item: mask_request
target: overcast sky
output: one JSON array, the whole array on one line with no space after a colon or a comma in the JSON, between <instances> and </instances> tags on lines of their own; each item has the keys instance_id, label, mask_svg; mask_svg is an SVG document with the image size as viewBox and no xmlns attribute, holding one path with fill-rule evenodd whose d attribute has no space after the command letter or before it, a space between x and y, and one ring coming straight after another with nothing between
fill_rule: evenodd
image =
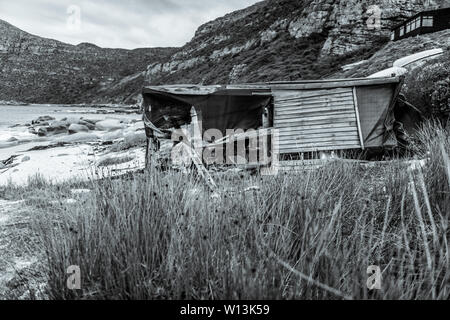
<instances>
[{"instance_id":1,"label":"overcast sky","mask_svg":"<svg viewBox=\"0 0 450 320\"><path fill-rule=\"evenodd\" d=\"M44 37L50 38L73 44L88 42L104 47L127 48L169 46L181 46L190 40L199 26L204 23L238 9L244 8L260 0L0 0L0 18L27 32Z\"/></svg>"}]
</instances>

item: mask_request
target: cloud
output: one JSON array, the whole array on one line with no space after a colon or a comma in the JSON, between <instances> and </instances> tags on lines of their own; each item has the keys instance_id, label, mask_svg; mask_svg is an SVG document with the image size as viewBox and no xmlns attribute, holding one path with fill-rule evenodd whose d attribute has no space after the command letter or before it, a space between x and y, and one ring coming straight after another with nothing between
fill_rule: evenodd
<instances>
[{"instance_id":1,"label":"cloud","mask_svg":"<svg viewBox=\"0 0 450 320\"><path fill-rule=\"evenodd\" d=\"M0 0L0 18L27 32L44 37L54 39L73 44L88 42L104 47L127 48L181 46L192 38L197 28L202 24L233 11L244 8L255 3L260 0L110 0ZM79 8L79 16L76 9L68 12L68 8L74 9Z\"/></svg>"}]
</instances>

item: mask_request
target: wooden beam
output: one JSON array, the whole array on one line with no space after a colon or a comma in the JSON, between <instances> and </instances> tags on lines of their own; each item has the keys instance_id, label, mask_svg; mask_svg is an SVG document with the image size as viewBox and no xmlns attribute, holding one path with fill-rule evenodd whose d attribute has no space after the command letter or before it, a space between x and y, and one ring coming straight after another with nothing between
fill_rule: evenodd
<instances>
[{"instance_id":1,"label":"wooden beam","mask_svg":"<svg viewBox=\"0 0 450 320\"><path fill-rule=\"evenodd\" d=\"M319 133L320 132L315 133L297 134L299 133L294 134L288 133L281 133L280 131L280 137L284 139L289 139L302 140L315 138L336 137L347 137L349 136L356 137L357 130L351 130L353 131L347 130L349 131L332 132L328 132L330 131ZM300 137L303 136L303 138Z\"/></svg>"},{"instance_id":2,"label":"wooden beam","mask_svg":"<svg viewBox=\"0 0 450 320\"><path fill-rule=\"evenodd\" d=\"M279 120L283 120L296 118L307 117L316 116L316 118L319 111L323 116L343 115L341 114L345 113L354 112L354 107L352 108L343 108L335 110L331 110L325 109L314 111L301 112L279 113L277 115L277 119Z\"/></svg>"},{"instance_id":3,"label":"wooden beam","mask_svg":"<svg viewBox=\"0 0 450 320\"><path fill-rule=\"evenodd\" d=\"M198 152L202 152L203 143L202 132L202 115L201 110L197 110L194 106L191 109L191 133L190 131L191 138L191 142L192 148Z\"/></svg>"},{"instance_id":4,"label":"wooden beam","mask_svg":"<svg viewBox=\"0 0 450 320\"><path fill-rule=\"evenodd\" d=\"M291 154L289 153L296 154L310 152L331 151L343 150L360 149L360 147L355 145L332 145L332 146L310 147L298 148L294 147L288 148L282 148L280 145L280 154Z\"/></svg>"},{"instance_id":5,"label":"wooden beam","mask_svg":"<svg viewBox=\"0 0 450 320\"><path fill-rule=\"evenodd\" d=\"M277 126L277 130L278 129L282 132L290 132L290 131L294 132L298 130L299 131L303 131L316 130L323 129L344 128L351 128L355 131L357 130L356 125L356 119L355 121L336 123L338 122L331 124L309 124L301 125L293 127L289 125Z\"/></svg>"},{"instance_id":6,"label":"wooden beam","mask_svg":"<svg viewBox=\"0 0 450 320\"><path fill-rule=\"evenodd\" d=\"M310 124L319 122L325 124L330 124L340 122L347 122L355 121L355 115L353 110L352 112L348 112L342 113L338 115L326 115L322 116L316 115L318 116L302 117L291 117L287 119L278 119L274 122L277 124L290 124L295 125L306 124Z\"/></svg>"},{"instance_id":7,"label":"wooden beam","mask_svg":"<svg viewBox=\"0 0 450 320\"><path fill-rule=\"evenodd\" d=\"M294 129L288 128L280 128L280 136L292 136L297 135L295 136L304 135L329 134L338 133L353 132L357 132L357 129L354 127L342 127L340 128L326 128L325 134L323 128L321 129L302 129L292 128Z\"/></svg>"},{"instance_id":8,"label":"wooden beam","mask_svg":"<svg viewBox=\"0 0 450 320\"><path fill-rule=\"evenodd\" d=\"M267 107L265 107L263 108L262 121L262 125L264 129L266 129L270 127L269 118L269 111Z\"/></svg>"},{"instance_id":9,"label":"wooden beam","mask_svg":"<svg viewBox=\"0 0 450 320\"><path fill-rule=\"evenodd\" d=\"M226 86L227 89L261 89L284 90L296 90L319 89L344 88L346 87L363 86L398 83L400 82L398 77L388 77L384 78L365 78L343 79L318 80L304 81L279 82L275 82L233 85Z\"/></svg>"},{"instance_id":10,"label":"wooden beam","mask_svg":"<svg viewBox=\"0 0 450 320\"><path fill-rule=\"evenodd\" d=\"M354 100L353 99L353 94L352 92L349 96L345 97L340 97L332 99L323 99L307 100L299 98L300 99L290 101L286 101L278 99L277 98L276 105L278 107L287 107L291 106L296 107L301 106L320 105L324 104L325 105L333 103L343 103Z\"/></svg>"},{"instance_id":11,"label":"wooden beam","mask_svg":"<svg viewBox=\"0 0 450 320\"><path fill-rule=\"evenodd\" d=\"M350 145L355 146L355 148L360 148L358 136L354 136L343 137L333 138L319 138L308 140L301 141L299 140L286 140L282 139L279 144L281 148L288 148L286 149L293 148L303 150L303 148L313 147L315 148L327 146ZM334 149L338 150L339 148Z\"/></svg>"},{"instance_id":12,"label":"wooden beam","mask_svg":"<svg viewBox=\"0 0 450 320\"><path fill-rule=\"evenodd\" d=\"M325 90L312 90L293 92L289 91L282 94L281 91L275 91L275 94L277 102L297 100L307 101L310 100L325 99L329 96L332 96L333 98L352 97L352 92L347 88L339 90L331 90L333 89Z\"/></svg>"},{"instance_id":13,"label":"wooden beam","mask_svg":"<svg viewBox=\"0 0 450 320\"><path fill-rule=\"evenodd\" d=\"M221 90L245 89L254 90L264 90L268 93L272 90L296 90L319 89L345 88L348 87L363 86L385 84L399 83L400 79L397 77L390 77L388 78L365 78L343 79L318 80L302 81L280 82L256 83L229 85L216 85L210 86L188 85L176 85L150 86L143 89L144 94L158 93L159 92L175 94L204 95L212 94Z\"/></svg>"},{"instance_id":14,"label":"wooden beam","mask_svg":"<svg viewBox=\"0 0 450 320\"><path fill-rule=\"evenodd\" d=\"M359 136L360 137L361 147L364 151L365 148L364 141L364 138L362 132L360 117L358 103L356 88L355 86L353 89L354 102L356 114L357 123Z\"/></svg>"}]
</instances>

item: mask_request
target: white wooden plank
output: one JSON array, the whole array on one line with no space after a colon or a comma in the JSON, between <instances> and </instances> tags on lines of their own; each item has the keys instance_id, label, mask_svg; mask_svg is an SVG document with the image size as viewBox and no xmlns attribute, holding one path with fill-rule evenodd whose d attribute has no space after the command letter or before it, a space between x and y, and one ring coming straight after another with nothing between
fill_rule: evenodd
<instances>
[{"instance_id":1,"label":"white wooden plank","mask_svg":"<svg viewBox=\"0 0 450 320\"><path fill-rule=\"evenodd\" d=\"M335 99L347 99L352 97L352 93L351 91L347 93L334 94L322 95L313 95L304 97L295 95L297 96L283 97L275 96L274 99L275 103L279 104L292 102L299 101L308 101L306 102L317 101Z\"/></svg>"},{"instance_id":2,"label":"white wooden plank","mask_svg":"<svg viewBox=\"0 0 450 320\"><path fill-rule=\"evenodd\" d=\"M317 111L321 111L318 109L325 108L329 108L330 110L337 109L340 107L345 107L354 109L354 105L353 101L340 101L342 102L332 103L328 103L306 104L298 104L282 106L276 106L275 111L278 112L299 111L306 110Z\"/></svg>"},{"instance_id":3,"label":"white wooden plank","mask_svg":"<svg viewBox=\"0 0 450 320\"><path fill-rule=\"evenodd\" d=\"M326 128L326 130L320 129L302 129L298 130L291 128L284 128L280 129L279 134L280 132L280 136L295 136L304 135L315 134L319 134L338 133L336 134L351 132L357 132L357 129L354 127L344 127L340 128Z\"/></svg>"},{"instance_id":4,"label":"white wooden plank","mask_svg":"<svg viewBox=\"0 0 450 320\"><path fill-rule=\"evenodd\" d=\"M360 139L361 146L363 150L365 149L364 142L364 140L362 132L361 123L359 113L358 102L356 88L355 86L353 89L354 100L355 110L357 122L358 131Z\"/></svg>"},{"instance_id":5,"label":"white wooden plank","mask_svg":"<svg viewBox=\"0 0 450 320\"><path fill-rule=\"evenodd\" d=\"M330 116L346 114L354 114L354 108L344 108L346 109L329 110L316 112L314 111L301 112L301 111L296 112L282 113L277 113L276 118L277 116L277 120L294 119L299 119L315 117L322 116ZM356 120L356 116L355 114L355 118Z\"/></svg>"},{"instance_id":6,"label":"white wooden plank","mask_svg":"<svg viewBox=\"0 0 450 320\"><path fill-rule=\"evenodd\" d=\"M280 139L284 139L288 138L295 139L319 138L324 137L322 138L329 137L340 137L357 136L357 132L358 131L354 130L353 131L341 132L326 132L318 133L320 132L314 133L301 134L295 133L296 134L288 133L280 133Z\"/></svg>"},{"instance_id":7,"label":"white wooden plank","mask_svg":"<svg viewBox=\"0 0 450 320\"><path fill-rule=\"evenodd\" d=\"M320 121L312 122L305 122L301 123L297 122L287 123L281 123L279 124L275 123L275 128L278 129L294 128L303 129L314 126L319 126L324 130L333 126L334 125L340 125L344 127L354 127L356 131L357 130L356 125L356 120L352 121L350 121L347 119L337 119L333 121L318 120Z\"/></svg>"},{"instance_id":8,"label":"white wooden plank","mask_svg":"<svg viewBox=\"0 0 450 320\"><path fill-rule=\"evenodd\" d=\"M277 90L273 91L273 96L274 94L275 99L290 99L303 98L305 99L317 97L333 96L343 94L348 94L352 92L351 88L335 88L337 89L321 90L301 90L297 91L285 90Z\"/></svg>"},{"instance_id":9,"label":"white wooden plank","mask_svg":"<svg viewBox=\"0 0 450 320\"><path fill-rule=\"evenodd\" d=\"M328 121L328 123L332 123L336 120L345 120L350 122L351 121L356 121L356 117L353 111L348 113L343 113L338 115L334 115L328 116L329 115L322 116L316 115L318 116L301 117L287 118L281 119L277 118L275 121L276 124L285 124L287 123L295 125L296 124L305 124L309 122L312 122L310 123L321 121L326 124Z\"/></svg>"},{"instance_id":10,"label":"white wooden plank","mask_svg":"<svg viewBox=\"0 0 450 320\"><path fill-rule=\"evenodd\" d=\"M327 103L335 102L348 101L353 101L353 96L351 95L348 95L339 97L333 96L329 96L334 98L326 98L320 97L312 99L301 99L303 98L288 100L279 100L275 99L274 102L276 106L296 105L301 104L306 104Z\"/></svg>"},{"instance_id":11,"label":"white wooden plank","mask_svg":"<svg viewBox=\"0 0 450 320\"><path fill-rule=\"evenodd\" d=\"M342 150L353 149L361 149L360 145L358 144L351 144L347 145L343 145L321 146L307 146L299 148L297 147L291 147L281 148L280 146L279 152L280 150L280 154L295 153L317 152L320 151Z\"/></svg>"},{"instance_id":12,"label":"white wooden plank","mask_svg":"<svg viewBox=\"0 0 450 320\"><path fill-rule=\"evenodd\" d=\"M325 145L340 144L344 145L349 144L354 144L360 146L359 139L357 135L349 135L351 136L335 138L329 137L322 138L306 139L280 139L279 143L280 147L285 146L290 146L290 145L298 147L304 146L319 145Z\"/></svg>"},{"instance_id":13,"label":"white wooden plank","mask_svg":"<svg viewBox=\"0 0 450 320\"><path fill-rule=\"evenodd\" d=\"M308 103L308 104L317 102L321 102L342 101L340 100L348 101L352 101L353 99L353 95L351 94L347 94L343 95L340 95L336 96L332 95L326 97L320 96L319 96L315 98L307 98L309 99L302 98L298 98L286 100L282 99L276 99L275 97L274 101L277 106L280 105L290 104L297 103Z\"/></svg>"},{"instance_id":14,"label":"white wooden plank","mask_svg":"<svg viewBox=\"0 0 450 320\"><path fill-rule=\"evenodd\" d=\"M296 131L317 130L321 130L323 132L325 131L321 129L332 129L337 128L335 129L348 128L352 128L353 130L357 130L356 125L356 121L352 122L338 122L331 124L319 125L321 124L306 125L294 126L286 125L288 126L283 126L276 128L281 131L285 131L289 130Z\"/></svg>"}]
</instances>

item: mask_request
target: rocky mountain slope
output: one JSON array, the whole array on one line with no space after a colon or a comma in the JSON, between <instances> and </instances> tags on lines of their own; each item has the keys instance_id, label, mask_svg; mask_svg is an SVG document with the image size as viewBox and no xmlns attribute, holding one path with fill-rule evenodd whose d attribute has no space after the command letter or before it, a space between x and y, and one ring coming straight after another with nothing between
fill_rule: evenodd
<instances>
[{"instance_id":1,"label":"rocky mountain slope","mask_svg":"<svg viewBox=\"0 0 450 320\"><path fill-rule=\"evenodd\" d=\"M164 63L153 63L148 68L146 78L148 83L156 84L181 82L206 84L279 80L316 79L333 74L343 64L368 58L389 42L390 28L406 18L420 11L443 4L444 0L439 1L417 0L266 0L246 9L232 13L200 27L192 40L172 56ZM375 24L378 12L380 13L379 27Z\"/></svg>"},{"instance_id":2,"label":"rocky mountain slope","mask_svg":"<svg viewBox=\"0 0 450 320\"><path fill-rule=\"evenodd\" d=\"M135 95L142 87L143 73L149 63L160 61L175 51L170 48L138 49L134 50L112 49L105 49L86 43L75 46L67 44L54 40L38 37L25 32L0 19L0 100L14 100L32 103L70 103L103 102L110 101L116 90L115 86L127 82L121 92L122 100L131 95Z\"/></svg>"},{"instance_id":3,"label":"rocky mountain slope","mask_svg":"<svg viewBox=\"0 0 450 320\"><path fill-rule=\"evenodd\" d=\"M199 28L190 42L180 48L139 49L130 51L117 49L102 49L90 44L74 46L33 36L19 30L4 22L0 22L0 82L0 100L14 100L46 103L103 102L132 103L139 100L140 90L144 84L197 83L204 84L326 78L338 74L342 65L370 58L389 43L390 27L420 11L439 6L450 6L450 0L265 0L245 9L237 11L203 25ZM378 12L380 18L378 26L376 20Z\"/></svg>"}]
</instances>

